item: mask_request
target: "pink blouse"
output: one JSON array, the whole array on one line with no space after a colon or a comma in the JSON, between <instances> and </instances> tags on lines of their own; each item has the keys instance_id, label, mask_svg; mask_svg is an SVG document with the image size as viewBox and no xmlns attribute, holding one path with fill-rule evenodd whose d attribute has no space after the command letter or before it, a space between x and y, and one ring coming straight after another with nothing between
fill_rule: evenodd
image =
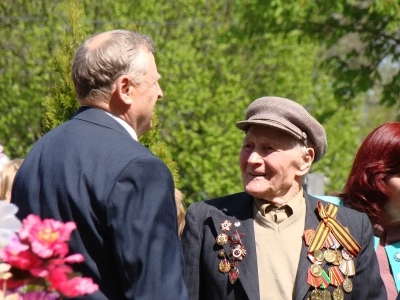
<instances>
[{"instance_id":1,"label":"pink blouse","mask_svg":"<svg viewBox=\"0 0 400 300\"><path fill-rule=\"evenodd\" d=\"M393 277L386 252L384 247L386 246L400 241L400 225L392 226L383 226L376 224L373 227L375 236L381 239L376 250L380 271L380 273L385 285L388 297L388 300L396 300L398 294L396 286Z\"/></svg>"}]
</instances>

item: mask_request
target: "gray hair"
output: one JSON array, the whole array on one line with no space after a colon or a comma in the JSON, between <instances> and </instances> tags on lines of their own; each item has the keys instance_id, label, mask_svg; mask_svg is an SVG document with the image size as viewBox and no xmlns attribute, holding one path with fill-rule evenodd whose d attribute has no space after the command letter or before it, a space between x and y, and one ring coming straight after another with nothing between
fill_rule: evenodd
<instances>
[{"instance_id":1,"label":"gray hair","mask_svg":"<svg viewBox=\"0 0 400 300\"><path fill-rule=\"evenodd\" d=\"M155 52L154 42L151 37L135 32L124 30L115 30L94 35L89 38L78 48L73 59L72 70L72 79L75 87L75 91L78 99L81 104L90 103L108 100L114 83L119 76L130 74L133 82L137 84L141 83L143 77L146 73L148 63L143 55L145 51L150 51L154 56ZM110 35L96 46L91 45L94 39L102 34Z\"/></svg>"}]
</instances>

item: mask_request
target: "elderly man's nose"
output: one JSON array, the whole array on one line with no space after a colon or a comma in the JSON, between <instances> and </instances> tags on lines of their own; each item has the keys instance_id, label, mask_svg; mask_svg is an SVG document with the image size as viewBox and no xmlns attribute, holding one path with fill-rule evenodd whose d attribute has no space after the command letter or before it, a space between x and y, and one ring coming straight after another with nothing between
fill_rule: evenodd
<instances>
[{"instance_id":1,"label":"elderly man's nose","mask_svg":"<svg viewBox=\"0 0 400 300\"><path fill-rule=\"evenodd\" d=\"M254 164L260 163L262 162L262 158L259 154L258 152L254 151L250 154L250 155L248 159L248 162Z\"/></svg>"}]
</instances>

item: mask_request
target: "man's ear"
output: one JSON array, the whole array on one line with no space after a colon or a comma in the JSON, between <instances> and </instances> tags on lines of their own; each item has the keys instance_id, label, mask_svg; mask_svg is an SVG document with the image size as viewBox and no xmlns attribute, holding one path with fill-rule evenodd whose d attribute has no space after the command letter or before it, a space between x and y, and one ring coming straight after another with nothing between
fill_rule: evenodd
<instances>
[{"instance_id":1,"label":"man's ear","mask_svg":"<svg viewBox=\"0 0 400 300\"><path fill-rule=\"evenodd\" d=\"M314 162L315 153L313 148L307 148L306 154L303 156L302 160L303 160L301 165L300 163L299 169L297 173L298 176L303 176L308 173L308 172L311 167L313 160Z\"/></svg>"},{"instance_id":2,"label":"man's ear","mask_svg":"<svg viewBox=\"0 0 400 300\"><path fill-rule=\"evenodd\" d=\"M118 78L115 84L116 90L116 95L117 93L119 99L126 105L131 105L132 103L132 99L131 94L135 92L135 88L131 80L127 75L123 75Z\"/></svg>"}]
</instances>

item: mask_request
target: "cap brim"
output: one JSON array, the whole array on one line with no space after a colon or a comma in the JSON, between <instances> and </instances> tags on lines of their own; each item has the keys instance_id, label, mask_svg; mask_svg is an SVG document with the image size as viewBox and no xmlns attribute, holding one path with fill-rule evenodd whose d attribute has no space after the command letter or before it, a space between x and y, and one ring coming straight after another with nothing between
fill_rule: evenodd
<instances>
[{"instance_id":1,"label":"cap brim","mask_svg":"<svg viewBox=\"0 0 400 300\"><path fill-rule=\"evenodd\" d=\"M303 139L300 137L291 130L282 124L276 122L264 120L248 120L246 121L240 121L236 123L236 127L241 130L246 131L247 131L251 124L252 125L260 125L272 128L283 131L293 137L299 140Z\"/></svg>"}]
</instances>

